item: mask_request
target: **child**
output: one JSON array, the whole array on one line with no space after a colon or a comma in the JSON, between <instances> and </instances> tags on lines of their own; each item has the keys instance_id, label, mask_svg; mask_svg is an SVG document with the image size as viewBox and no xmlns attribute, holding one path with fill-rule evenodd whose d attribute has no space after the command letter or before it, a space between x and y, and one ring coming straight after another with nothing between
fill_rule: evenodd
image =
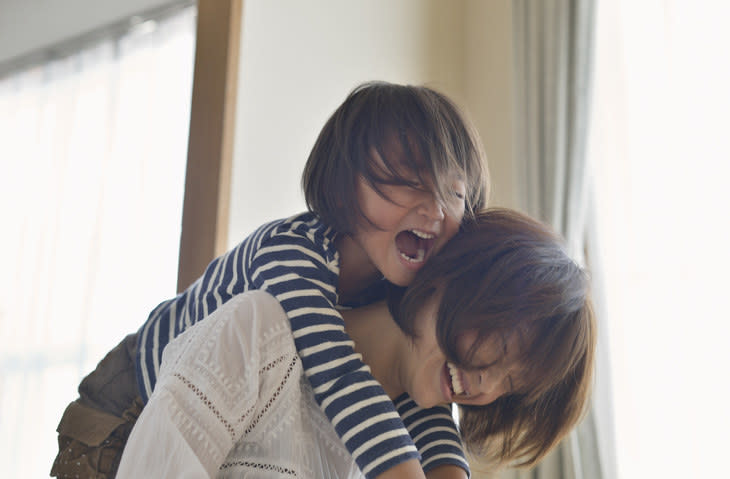
<instances>
[{"instance_id":1,"label":"child","mask_svg":"<svg viewBox=\"0 0 730 479\"><path fill-rule=\"evenodd\" d=\"M375 303L343 312L346 329L364 360L403 414L420 416L413 402L425 408L452 402L459 403L463 419L461 431L472 454L494 465L510 462L531 465L538 461L574 426L585 410L592 377L596 332L586 273L567 256L557 236L541 224L515 212L495 208L466 221L463 229L416 276L403 297ZM135 478L151 472L157 478L182 476L212 477L221 472L228 478L274 471L294 477L363 477L313 400L311 388L300 380L303 372L284 310L273 297L262 291L251 291L236 297L166 347L158 385L132 433L119 470L119 478Z\"/></svg>"},{"instance_id":2,"label":"child","mask_svg":"<svg viewBox=\"0 0 730 479\"><path fill-rule=\"evenodd\" d=\"M310 212L264 225L232 250L212 262L198 280L177 297L159 304L136 335L119 345L79 387L81 398L68 407L59 425L59 453L51 473L60 473L68 463L83 463L91 470L103 463L112 476L127 434L140 408L154 388L164 347L175 337L238 294L254 289L266 290L278 300L290 320L296 347L317 401L365 475L372 478L402 463L413 463L419 454L393 405L353 349L336 307L355 306L383 298L386 281L402 286L409 284L418 269L455 234L464 215L470 216L486 204L487 174L479 139L450 100L429 88L370 82L355 89L325 124L306 163L302 183ZM441 465L456 465L468 471L453 422L444 427L439 417L419 440L423 468L427 471ZM129 356L136 365L137 386L123 386L114 394L121 399L109 405L107 388L129 382ZM80 433L85 415L104 425L85 441ZM385 449L393 452L389 457L382 454Z\"/></svg>"}]
</instances>

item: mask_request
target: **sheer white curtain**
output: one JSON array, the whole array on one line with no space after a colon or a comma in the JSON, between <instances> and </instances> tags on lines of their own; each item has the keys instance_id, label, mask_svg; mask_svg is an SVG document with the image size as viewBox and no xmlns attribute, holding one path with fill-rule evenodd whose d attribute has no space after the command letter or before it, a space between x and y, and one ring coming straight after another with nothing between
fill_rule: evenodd
<instances>
[{"instance_id":1,"label":"sheer white curtain","mask_svg":"<svg viewBox=\"0 0 730 479\"><path fill-rule=\"evenodd\" d=\"M599 2L593 138L588 149L595 167L598 198L597 228L604 275L613 375L617 466L619 479L712 477L727 477L728 433L730 427L728 367L730 363L730 311L727 304L730 263L730 187L730 138L727 121L730 110L730 63L728 59L730 3L722 0L656 0L650 1L606 0Z\"/></svg>"},{"instance_id":2,"label":"sheer white curtain","mask_svg":"<svg viewBox=\"0 0 730 479\"><path fill-rule=\"evenodd\" d=\"M150 310L160 301L175 294L192 78L195 30L195 9L191 6L163 20L142 22L123 36L86 47L77 53L0 79L0 268L0 472L3 477L47 477L56 451L56 426L66 405L76 397L77 384L114 345L141 325Z\"/></svg>"}]
</instances>

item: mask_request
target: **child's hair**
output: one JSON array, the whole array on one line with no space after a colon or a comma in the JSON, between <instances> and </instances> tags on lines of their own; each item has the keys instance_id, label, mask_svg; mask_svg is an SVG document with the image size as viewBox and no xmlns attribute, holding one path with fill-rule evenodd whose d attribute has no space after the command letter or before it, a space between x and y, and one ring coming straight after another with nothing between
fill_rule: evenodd
<instances>
[{"instance_id":1,"label":"child's hair","mask_svg":"<svg viewBox=\"0 0 730 479\"><path fill-rule=\"evenodd\" d=\"M416 334L414 327L419 309L431 298L440 296L436 329L439 344L449 360L465 369L474 369L470 364L471 357L486 339L495 334L505 340L516 333L519 343L520 379L527 381L524 386L486 406L460 406L460 431L469 452L493 465L531 466L545 456L577 423L585 412L592 383L596 337L596 325L589 292L589 280L585 271L568 256L559 237L543 224L517 212L504 209L489 209L464 222L460 232L420 270L413 282L399 299L395 294L390 301L391 309L401 328L411 336ZM457 351L457 340L462 333L478 331L478 339L466 353Z\"/></svg>"},{"instance_id":2,"label":"child's hair","mask_svg":"<svg viewBox=\"0 0 730 479\"><path fill-rule=\"evenodd\" d=\"M339 232L351 234L362 219L368 220L364 215L357 200L356 185L360 175L378 192L387 199L380 187L385 184L421 187L428 185L442 204L447 204L454 177L466 183L465 216L469 217L486 206L488 191L488 172L481 142L476 132L455 104L441 93L424 86L399 85L382 82L369 82L356 87L335 111L323 127L309 156L301 179L307 207ZM384 161L384 166L372 160L376 151Z\"/></svg>"}]
</instances>

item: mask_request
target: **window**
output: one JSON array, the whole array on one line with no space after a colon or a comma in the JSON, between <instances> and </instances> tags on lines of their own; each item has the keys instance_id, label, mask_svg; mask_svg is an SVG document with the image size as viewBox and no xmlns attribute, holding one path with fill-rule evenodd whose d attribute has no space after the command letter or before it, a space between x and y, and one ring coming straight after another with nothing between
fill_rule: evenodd
<instances>
[{"instance_id":1,"label":"window","mask_svg":"<svg viewBox=\"0 0 730 479\"><path fill-rule=\"evenodd\" d=\"M195 8L188 7L164 18L139 22L122 36L86 46L76 53L0 79L0 215L4 224L0 242L0 381L0 449L4 451L3 477L47 477L57 449L55 429L66 405L77 397L76 388L81 378L90 372L107 351L140 326L156 303L175 294L195 41Z\"/></svg>"},{"instance_id":2,"label":"window","mask_svg":"<svg viewBox=\"0 0 730 479\"><path fill-rule=\"evenodd\" d=\"M730 64L727 60L727 46L730 42L730 3L721 1L660 0L645 2L603 0L599 5L591 152L597 188L597 217L605 285L614 399L616 451L619 479L648 478L718 477L724 471L730 416L724 401L730 396L728 381L730 322L726 298L730 265L729 175L730 139L727 128L730 105Z\"/></svg>"}]
</instances>

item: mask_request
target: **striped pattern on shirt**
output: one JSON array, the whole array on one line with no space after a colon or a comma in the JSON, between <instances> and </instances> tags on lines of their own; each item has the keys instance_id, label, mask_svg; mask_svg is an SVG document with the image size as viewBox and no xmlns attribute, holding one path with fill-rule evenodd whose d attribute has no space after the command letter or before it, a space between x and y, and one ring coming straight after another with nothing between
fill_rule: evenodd
<instances>
[{"instance_id":1,"label":"striped pattern on shirt","mask_svg":"<svg viewBox=\"0 0 730 479\"><path fill-rule=\"evenodd\" d=\"M336 431L366 477L373 477L403 461L420 457L412 440L393 404L355 351L353 343L344 330L344 322L335 307L338 303L336 288L339 274L339 258L334 241L336 232L321 223L311 212L265 224L230 251L210 263L202 277L178 296L157 306L138 333L137 380L145 403L154 388L164 347L187 328L202 319L237 294L251 290L265 290L277 298L289 318L296 347L318 403L332 423ZM450 427L455 435L456 429L452 420Z\"/></svg>"},{"instance_id":2,"label":"striped pattern on shirt","mask_svg":"<svg viewBox=\"0 0 730 479\"><path fill-rule=\"evenodd\" d=\"M427 409L420 408L407 394L403 394L394 401L398 412L422 456L422 468L427 472L435 467L448 464L458 466L464 469L469 476L470 470L464 456L463 447L460 437L454 426L454 421L450 404L446 404Z\"/></svg>"}]
</instances>

